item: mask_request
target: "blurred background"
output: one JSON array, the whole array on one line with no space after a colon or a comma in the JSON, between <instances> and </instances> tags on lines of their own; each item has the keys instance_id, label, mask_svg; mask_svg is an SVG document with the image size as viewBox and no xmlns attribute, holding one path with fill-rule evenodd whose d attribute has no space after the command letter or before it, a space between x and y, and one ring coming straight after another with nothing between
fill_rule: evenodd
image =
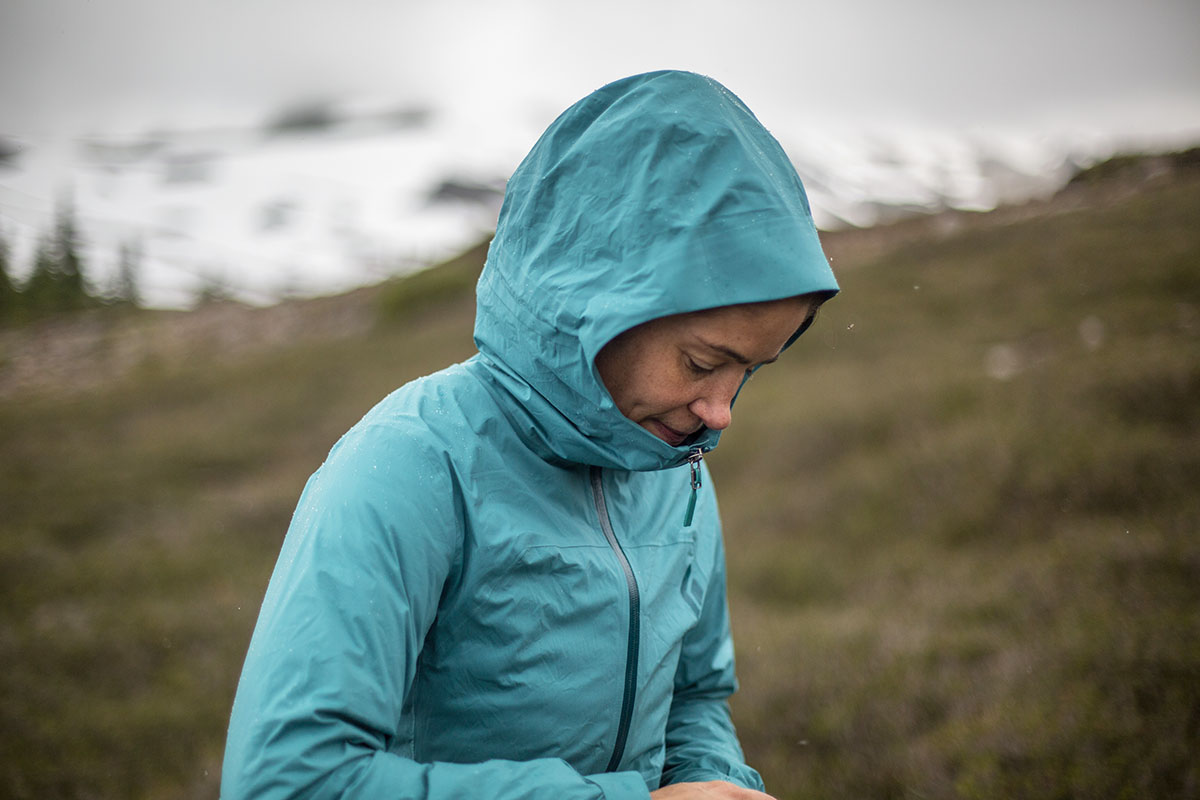
<instances>
[{"instance_id":1,"label":"blurred background","mask_svg":"<svg viewBox=\"0 0 1200 800\"><path fill-rule=\"evenodd\" d=\"M500 3L255 0L237 4L136 0L14 0L0 12L0 229L11 243L13 273L31 273L40 237L52 231L55 209L72 202L93 283L111 288L125 247L136 249L142 299L155 306L182 307L219 288L250 303L267 304L283 297L339 291L431 263L471 244L493 224L505 180L542 130L569 104L610 80L651 69L682 68L712 75L739 94L781 141L802 171L822 227L867 226L915 211L985 208L1053 193L1078 169L1119 151L1183 147L1200 137L1200 57L1194 44L1200 8L1186 0L984 3L922 0L902 6L879 2L817 3L751 0L733 12L722 3L619 0L599 7L531 0Z\"/></svg>"},{"instance_id":2,"label":"blurred background","mask_svg":"<svg viewBox=\"0 0 1200 800\"><path fill-rule=\"evenodd\" d=\"M573 101L612 79L656 68L687 68L722 80L778 136L803 177L843 292L788 357L756 378L711 464L723 501L742 689L732 706L748 755L778 797L1200 797L1200 150L1200 7L1191 2L805 3L613 2L597 7L529 0L506 3L15 1L0 9L0 657L0 797L216 797L227 714L255 616L297 495L336 438L391 388L472 354L473 289L508 176L550 120Z\"/></svg>"}]
</instances>

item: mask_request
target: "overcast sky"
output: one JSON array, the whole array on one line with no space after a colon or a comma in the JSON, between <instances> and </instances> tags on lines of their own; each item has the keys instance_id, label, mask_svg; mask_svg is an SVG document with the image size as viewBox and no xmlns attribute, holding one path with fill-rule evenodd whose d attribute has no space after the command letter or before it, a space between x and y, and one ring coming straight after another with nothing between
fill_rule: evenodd
<instances>
[{"instance_id":1,"label":"overcast sky","mask_svg":"<svg viewBox=\"0 0 1200 800\"><path fill-rule=\"evenodd\" d=\"M556 0L6 0L0 6L0 135L43 136L50 132L109 134L232 120L258 120L289 103L350 97L399 104L432 104L479 109L481 124L499 109L519 109L544 124L567 104L608 80L649 69L678 67L706 73L725 83L763 117L822 128L846 126L885 130L893 126L966 129L1101 130L1121 134L1200 135L1200 6L1198 0L908 0L905 4L880 0L639 0L580 3Z\"/></svg>"}]
</instances>

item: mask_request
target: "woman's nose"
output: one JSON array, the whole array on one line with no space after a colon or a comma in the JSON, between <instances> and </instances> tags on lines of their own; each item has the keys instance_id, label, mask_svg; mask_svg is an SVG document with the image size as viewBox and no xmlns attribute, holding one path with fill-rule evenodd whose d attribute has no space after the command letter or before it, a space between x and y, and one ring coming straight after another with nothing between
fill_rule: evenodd
<instances>
[{"instance_id":1,"label":"woman's nose","mask_svg":"<svg viewBox=\"0 0 1200 800\"><path fill-rule=\"evenodd\" d=\"M689 406L689 410L700 419L707 428L714 430L723 430L731 424L731 405L740 383L733 385L725 385L730 382L726 381L718 385L695 400Z\"/></svg>"}]
</instances>

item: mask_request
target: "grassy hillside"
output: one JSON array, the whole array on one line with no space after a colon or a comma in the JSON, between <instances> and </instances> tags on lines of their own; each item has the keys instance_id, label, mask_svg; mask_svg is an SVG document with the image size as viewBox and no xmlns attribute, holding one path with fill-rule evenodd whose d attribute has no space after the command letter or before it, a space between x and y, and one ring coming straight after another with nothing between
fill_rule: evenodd
<instances>
[{"instance_id":1,"label":"grassy hillside","mask_svg":"<svg viewBox=\"0 0 1200 800\"><path fill-rule=\"evenodd\" d=\"M780 798L943 798L1200 797L1200 312L1200 178L1187 174L1085 202L1051 204L1035 212L828 237L844 290L792 352L757 377L739 401L734 426L710 459L723 504L742 686L733 709L749 757ZM0 796L16 798L214 798L226 723L250 630L295 499L335 438L392 387L472 353L469 278L474 253L443 280L423 277L436 302L423 304L418 283L379 289L371 332L242 351L235 358L152 359L90 389L16 393L0 402Z\"/></svg>"}]
</instances>

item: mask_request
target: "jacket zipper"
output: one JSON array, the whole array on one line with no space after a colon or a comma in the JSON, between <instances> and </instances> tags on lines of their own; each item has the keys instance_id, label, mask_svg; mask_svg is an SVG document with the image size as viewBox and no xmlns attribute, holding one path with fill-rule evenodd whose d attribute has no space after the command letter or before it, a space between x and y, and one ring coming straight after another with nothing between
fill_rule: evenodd
<instances>
[{"instance_id":1,"label":"jacket zipper","mask_svg":"<svg viewBox=\"0 0 1200 800\"><path fill-rule=\"evenodd\" d=\"M687 458L690 469L690 479L691 491L685 513L684 527L691 525L693 520L698 491L701 486L701 474L699 466L704 454L703 448L694 447Z\"/></svg>"},{"instance_id":2,"label":"jacket zipper","mask_svg":"<svg viewBox=\"0 0 1200 800\"><path fill-rule=\"evenodd\" d=\"M623 571L628 589L629 611L628 638L624 690L617 734L611 758L606 769L607 773L616 771L623 755L629 731L636 695L640 632L640 596L635 576L628 560L613 530L607 508L602 483L602 473L600 467L592 466L590 474L593 498L602 530Z\"/></svg>"}]
</instances>

